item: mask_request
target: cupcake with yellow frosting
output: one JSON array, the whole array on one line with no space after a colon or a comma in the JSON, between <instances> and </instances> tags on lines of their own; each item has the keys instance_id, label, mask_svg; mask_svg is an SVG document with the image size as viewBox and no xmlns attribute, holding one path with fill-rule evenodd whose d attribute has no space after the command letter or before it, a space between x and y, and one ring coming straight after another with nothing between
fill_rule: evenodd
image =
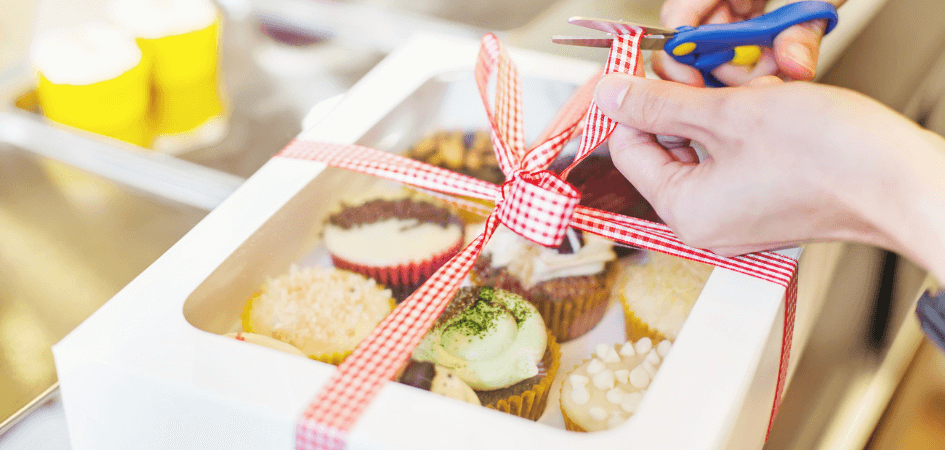
<instances>
[{"instance_id":1,"label":"cupcake with yellow frosting","mask_svg":"<svg viewBox=\"0 0 945 450\"><path fill-rule=\"evenodd\" d=\"M248 302L243 315L243 325L244 331L271 337L292 345L313 359L337 365L393 310L395 303L389 290L358 274L332 268L309 267L301 268L293 265L288 273L268 281L261 291Z\"/></svg>"},{"instance_id":2,"label":"cupcake with yellow frosting","mask_svg":"<svg viewBox=\"0 0 945 450\"><path fill-rule=\"evenodd\" d=\"M648 261L641 265L628 266L624 275L620 293L620 297L625 314L627 338L632 340L648 337L655 340L675 340L714 267L709 265L655 252L649 252Z\"/></svg>"},{"instance_id":3,"label":"cupcake with yellow frosting","mask_svg":"<svg viewBox=\"0 0 945 450\"><path fill-rule=\"evenodd\" d=\"M504 289L520 295L536 306L550 331L562 342L582 336L599 323L608 307L612 287L618 271L616 256L610 240L574 229L569 229L563 243L557 248L545 248L522 237L501 225L484 248L472 271L472 280L476 284Z\"/></svg>"},{"instance_id":4,"label":"cupcake with yellow frosting","mask_svg":"<svg viewBox=\"0 0 945 450\"><path fill-rule=\"evenodd\" d=\"M553 336L549 334L537 310L520 296L507 291L485 287L461 289L414 351L413 358L419 361L433 362L448 369L474 390L483 406L533 420L537 420L545 409L548 391L557 372L560 361L560 348Z\"/></svg>"}]
</instances>

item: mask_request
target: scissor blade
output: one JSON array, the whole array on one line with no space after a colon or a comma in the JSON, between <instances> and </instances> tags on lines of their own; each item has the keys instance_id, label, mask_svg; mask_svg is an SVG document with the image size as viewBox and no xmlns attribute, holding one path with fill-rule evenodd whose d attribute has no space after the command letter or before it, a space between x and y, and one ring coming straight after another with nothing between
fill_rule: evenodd
<instances>
[{"instance_id":1,"label":"scissor blade","mask_svg":"<svg viewBox=\"0 0 945 450\"><path fill-rule=\"evenodd\" d=\"M615 20L583 17L576 16L569 19L569 23L605 32L616 35L627 34L634 30L642 30L645 35L658 35L671 36L676 34L678 30L665 28L648 26L631 22Z\"/></svg>"},{"instance_id":2,"label":"scissor blade","mask_svg":"<svg viewBox=\"0 0 945 450\"><path fill-rule=\"evenodd\" d=\"M552 36L553 43L568 45L572 45L589 47L608 48L612 47L613 36L601 37L563 36ZM663 49L665 42L670 38L662 35L656 35L652 36L645 36L642 40L640 46L641 50L658 50Z\"/></svg>"},{"instance_id":3,"label":"scissor blade","mask_svg":"<svg viewBox=\"0 0 945 450\"><path fill-rule=\"evenodd\" d=\"M595 38L575 36L552 36L552 42L558 44L582 46L588 47L609 48L611 47L613 41L613 37L607 37Z\"/></svg>"}]
</instances>

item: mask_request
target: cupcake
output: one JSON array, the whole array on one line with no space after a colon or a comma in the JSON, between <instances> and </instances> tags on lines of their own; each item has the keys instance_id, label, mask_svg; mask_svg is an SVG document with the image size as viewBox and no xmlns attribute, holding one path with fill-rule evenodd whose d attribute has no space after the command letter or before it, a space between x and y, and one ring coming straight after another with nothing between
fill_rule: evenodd
<instances>
[{"instance_id":1,"label":"cupcake","mask_svg":"<svg viewBox=\"0 0 945 450\"><path fill-rule=\"evenodd\" d=\"M150 65L148 59L131 36L113 26L102 23L86 23L79 25L50 30L38 35L31 47L31 61L37 72L37 95L44 115L53 121L145 147L150 146L153 134L147 118L151 94L149 82Z\"/></svg>"},{"instance_id":2,"label":"cupcake","mask_svg":"<svg viewBox=\"0 0 945 450\"><path fill-rule=\"evenodd\" d=\"M474 283L504 289L520 295L537 307L548 328L559 342L574 339L588 332L601 320L608 306L611 289L618 272L616 257L610 241L598 236L570 228L562 245L557 248L546 248L522 238L504 226L500 226L485 247L474 265L472 273Z\"/></svg>"},{"instance_id":3,"label":"cupcake","mask_svg":"<svg viewBox=\"0 0 945 450\"><path fill-rule=\"evenodd\" d=\"M270 337L254 333L246 332L237 332L225 334L223 336L240 341L269 348L289 354L305 357L306 355L292 345Z\"/></svg>"},{"instance_id":4,"label":"cupcake","mask_svg":"<svg viewBox=\"0 0 945 450\"><path fill-rule=\"evenodd\" d=\"M440 131L424 139L411 148L406 152L408 157L451 170L482 180L495 184L500 184L504 182L505 178L498 164L493 148L489 131L466 132L454 130L452 131Z\"/></svg>"},{"instance_id":5,"label":"cupcake","mask_svg":"<svg viewBox=\"0 0 945 450\"><path fill-rule=\"evenodd\" d=\"M460 220L447 209L425 201L408 198L378 198L353 206L343 206L339 212L330 216L324 232L324 242L335 266L365 275L390 288L398 301L402 301L424 282L440 267L459 251L463 243L464 228Z\"/></svg>"},{"instance_id":6,"label":"cupcake","mask_svg":"<svg viewBox=\"0 0 945 450\"><path fill-rule=\"evenodd\" d=\"M505 181L505 177L499 165L492 145L490 132L484 130L463 132L458 130L438 131L421 141L407 151L408 157L457 172L465 175L499 185ZM458 213L462 220L467 223L484 222L486 217L476 212L460 209ZM490 210L494 207L494 202L470 197L461 198L484 206Z\"/></svg>"},{"instance_id":7,"label":"cupcake","mask_svg":"<svg viewBox=\"0 0 945 450\"><path fill-rule=\"evenodd\" d=\"M651 381L655 376L662 361L671 350L670 341L661 341L654 347L650 338L642 338L635 343L628 341L622 344L598 344L592 357L576 367L565 378L561 388L560 405L567 429L573 431L600 431L618 426L626 421L637 409Z\"/></svg>"},{"instance_id":8,"label":"cupcake","mask_svg":"<svg viewBox=\"0 0 945 450\"><path fill-rule=\"evenodd\" d=\"M451 371L443 366L429 362L410 360L399 378L398 382L434 393L477 405L481 405L478 397L471 387Z\"/></svg>"},{"instance_id":9,"label":"cupcake","mask_svg":"<svg viewBox=\"0 0 945 450\"><path fill-rule=\"evenodd\" d=\"M548 391L555 376L560 362L560 349L553 336L548 333L538 311L529 303L516 294L502 290L485 287L467 287L460 290L413 353L413 358L419 361L433 362L450 370L474 390L483 406L536 421L545 409Z\"/></svg>"},{"instance_id":10,"label":"cupcake","mask_svg":"<svg viewBox=\"0 0 945 450\"><path fill-rule=\"evenodd\" d=\"M655 340L675 340L712 270L712 266L664 254L651 252L648 260L645 264L627 267L621 290L620 297L625 314L627 339L635 339L649 337Z\"/></svg>"},{"instance_id":11,"label":"cupcake","mask_svg":"<svg viewBox=\"0 0 945 450\"><path fill-rule=\"evenodd\" d=\"M153 145L156 150L169 153L178 153L195 148L214 144L224 138L227 130L226 113L218 75L220 15L211 0L110 0L108 10L113 21L135 36L140 47L151 63L151 119L157 133Z\"/></svg>"},{"instance_id":12,"label":"cupcake","mask_svg":"<svg viewBox=\"0 0 945 450\"><path fill-rule=\"evenodd\" d=\"M311 358L333 364L338 364L393 310L395 303L389 290L383 288L374 281L354 273L337 269L316 267L302 268L293 265L287 274L268 281L261 292L249 300L243 315L243 325L244 331L271 337L292 345Z\"/></svg>"}]
</instances>

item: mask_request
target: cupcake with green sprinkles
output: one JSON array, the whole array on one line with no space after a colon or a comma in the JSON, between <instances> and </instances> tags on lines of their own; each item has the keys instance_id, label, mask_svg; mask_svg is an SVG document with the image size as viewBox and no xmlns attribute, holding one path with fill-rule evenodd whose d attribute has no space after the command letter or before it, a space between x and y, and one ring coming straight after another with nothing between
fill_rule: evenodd
<instances>
[{"instance_id":1,"label":"cupcake with green sprinkles","mask_svg":"<svg viewBox=\"0 0 945 450\"><path fill-rule=\"evenodd\" d=\"M560 363L560 348L553 335L549 333L537 309L520 296L504 290L486 287L467 287L460 290L413 353L414 360L431 362L448 369L473 389L483 406L536 421L545 409L548 393Z\"/></svg>"}]
</instances>

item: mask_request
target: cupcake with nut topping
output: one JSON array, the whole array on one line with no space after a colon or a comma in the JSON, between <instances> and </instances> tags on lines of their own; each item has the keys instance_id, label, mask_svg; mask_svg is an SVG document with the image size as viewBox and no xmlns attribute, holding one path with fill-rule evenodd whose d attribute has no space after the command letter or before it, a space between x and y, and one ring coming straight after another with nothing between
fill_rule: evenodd
<instances>
[{"instance_id":1,"label":"cupcake with nut topping","mask_svg":"<svg viewBox=\"0 0 945 450\"><path fill-rule=\"evenodd\" d=\"M473 268L473 282L480 285L494 287L510 291L520 295L536 306L549 329L560 343L584 335L600 322L606 312L612 287L618 271L616 257L610 240L574 229L568 229L565 239L558 248L546 248L521 237L504 226L500 226L485 247Z\"/></svg>"},{"instance_id":2,"label":"cupcake with nut topping","mask_svg":"<svg viewBox=\"0 0 945 450\"><path fill-rule=\"evenodd\" d=\"M423 200L405 198L377 198L355 205L345 205L336 213L330 216L324 232L325 244L335 266L365 275L390 288L398 301L402 301L408 296L460 250L464 240L464 227L459 218L448 209Z\"/></svg>"},{"instance_id":3,"label":"cupcake with nut topping","mask_svg":"<svg viewBox=\"0 0 945 450\"><path fill-rule=\"evenodd\" d=\"M637 411L649 385L656 375L659 367L671 348L670 341L661 341L656 345L647 337L637 341L611 345L599 343L593 356L576 367L565 378L561 388L560 405L567 429L573 431L598 431L613 428L622 424Z\"/></svg>"},{"instance_id":4,"label":"cupcake with nut topping","mask_svg":"<svg viewBox=\"0 0 945 450\"><path fill-rule=\"evenodd\" d=\"M560 348L553 336L548 333L539 313L531 304L514 293L486 287L461 288L413 353L413 358L419 361L433 362L450 370L474 390L483 406L537 421L546 406L548 392L557 372L560 361Z\"/></svg>"}]
</instances>

